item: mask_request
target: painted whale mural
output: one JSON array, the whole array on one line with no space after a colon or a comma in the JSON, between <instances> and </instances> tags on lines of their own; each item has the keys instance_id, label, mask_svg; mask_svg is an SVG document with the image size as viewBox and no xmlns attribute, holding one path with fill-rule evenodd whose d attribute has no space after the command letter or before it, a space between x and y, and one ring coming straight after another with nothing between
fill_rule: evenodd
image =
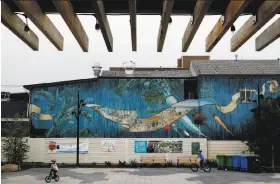
<instances>
[{"instance_id":1,"label":"painted whale mural","mask_svg":"<svg viewBox=\"0 0 280 184\"><path fill-rule=\"evenodd\" d=\"M95 92L88 92L92 95L82 94L83 98L87 103L81 115L84 119L80 120L83 122L82 128L87 132L94 132L90 129L95 129L96 135L101 129L104 132L113 130L108 130L108 125L103 127L103 123L112 122L118 126L112 125L116 131L134 133L157 132L157 134L166 135L161 132L176 132L176 136L183 137L201 137L210 138L211 134L216 134L218 128L223 131L226 136L235 136L232 130L234 127L228 124L224 117L231 113L235 114L240 105L241 92L235 92L227 102L222 105L217 102L219 99L211 97L202 97L198 99L182 100L180 98L180 85L172 87L178 81L169 81L166 79L131 79L120 88L120 84L114 88L116 96L112 95L106 97L109 101L100 100L99 103L94 103L101 93L94 97ZM67 98L61 95L61 93L66 94L66 89L73 94L72 90L78 88L72 88L60 89L60 92L58 88L54 91L35 91L32 96L29 112L32 118L32 121L48 130L46 137L53 137L55 132L58 132L59 136L70 136L75 132L75 118L72 112L77 110L75 99L71 94ZM260 94L270 94L279 96L280 92L279 86L277 80L269 80L262 85ZM144 111L149 104L159 104L157 111L149 113ZM195 122L194 113L202 114L204 118L200 123ZM132 97L137 99L132 100L129 105L120 107L122 101ZM257 89L249 89L250 93L257 95ZM119 101L118 108L114 108L113 102ZM140 103L140 105L130 108L134 103ZM102 95L107 94L107 92L102 91ZM68 130L74 132L66 134ZM43 126L46 121L49 124ZM207 127L208 131L202 127ZM153 82L157 85L152 86ZM141 94L138 98L137 93ZM123 94L124 98L120 100ZM94 119L98 119L97 123ZM108 94L113 94L109 91ZM112 89L108 87L107 90Z\"/></svg>"}]
</instances>

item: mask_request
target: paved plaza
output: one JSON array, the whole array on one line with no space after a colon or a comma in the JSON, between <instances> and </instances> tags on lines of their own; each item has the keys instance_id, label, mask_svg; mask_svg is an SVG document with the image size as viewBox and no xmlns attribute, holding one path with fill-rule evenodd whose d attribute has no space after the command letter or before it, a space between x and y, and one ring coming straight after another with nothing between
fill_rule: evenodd
<instances>
[{"instance_id":1,"label":"paved plaza","mask_svg":"<svg viewBox=\"0 0 280 184\"><path fill-rule=\"evenodd\" d=\"M245 173L226 171L218 171L217 169L213 169L209 174L201 171L194 173L188 168L137 168L133 169L103 168L62 168L59 170L60 180L58 183L63 184L135 184L186 184L184 183L193 184L280 184L280 174L264 174L266 173L258 174ZM33 168L25 171L12 173L2 173L2 178L1 180L2 184L38 184L45 183L44 178L48 174L49 170L45 168ZM50 183L56 183L54 180Z\"/></svg>"}]
</instances>

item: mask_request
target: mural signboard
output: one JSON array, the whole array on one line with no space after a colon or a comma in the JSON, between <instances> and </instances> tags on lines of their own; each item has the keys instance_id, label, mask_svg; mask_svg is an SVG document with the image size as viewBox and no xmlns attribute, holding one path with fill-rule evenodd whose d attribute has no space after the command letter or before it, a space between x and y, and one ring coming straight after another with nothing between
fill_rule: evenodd
<instances>
[{"instance_id":1,"label":"mural signboard","mask_svg":"<svg viewBox=\"0 0 280 184\"><path fill-rule=\"evenodd\" d=\"M135 149L135 153L147 153L147 141L135 141L135 145L134 143Z\"/></svg>"},{"instance_id":2,"label":"mural signboard","mask_svg":"<svg viewBox=\"0 0 280 184\"><path fill-rule=\"evenodd\" d=\"M115 141L111 140L104 140L102 141L101 142L101 151L104 152L115 152Z\"/></svg>"},{"instance_id":3,"label":"mural signboard","mask_svg":"<svg viewBox=\"0 0 280 184\"><path fill-rule=\"evenodd\" d=\"M135 153L182 153L183 151L182 147L183 145L183 141L135 141Z\"/></svg>"},{"instance_id":4,"label":"mural signboard","mask_svg":"<svg viewBox=\"0 0 280 184\"><path fill-rule=\"evenodd\" d=\"M48 145L49 151L48 149L48 153L65 154L72 153L76 153L77 151L77 145L74 143L58 143L55 141L49 141ZM88 152L88 143L80 143L79 146L79 153L82 154L87 154Z\"/></svg>"},{"instance_id":5,"label":"mural signboard","mask_svg":"<svg viewBox=\"0 0 280 184\"><path fill-rule=\"evenodd\" d=\"M182 141L148 141L148 145L147 150L148 153L182 153L183 151L182 147L183 143Z\"/></svg>"}]
</instances>

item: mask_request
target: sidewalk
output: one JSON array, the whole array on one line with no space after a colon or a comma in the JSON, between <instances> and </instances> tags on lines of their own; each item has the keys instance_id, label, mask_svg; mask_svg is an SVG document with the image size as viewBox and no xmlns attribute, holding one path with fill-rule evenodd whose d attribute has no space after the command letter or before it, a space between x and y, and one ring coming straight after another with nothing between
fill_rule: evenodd
<instances>
[{"instance_id":1,"label":"sidewalk","mask_svg":"<svg viewBox=\"0 0 280 184\"><path fill-rule=\"evenodd\" d=\"M280 174L256 174L225 171L218 171L214 167L210 173L206 173L202 171L195 173L187 168L150 168L122 169L108 168L101 169L89 168L66 168L68 169L61 168L59 171L60 179L59 184L77 184L81 183L86 184L182 184L186 183L191 184L280 184ZM41 184L45 183L44 179L50 170L40 168L36 169L32 169L14 173L2 173L2 178L1 180L2 184ZM53 180L52 183L56 183Z\"/></svg>"}]
</instances>

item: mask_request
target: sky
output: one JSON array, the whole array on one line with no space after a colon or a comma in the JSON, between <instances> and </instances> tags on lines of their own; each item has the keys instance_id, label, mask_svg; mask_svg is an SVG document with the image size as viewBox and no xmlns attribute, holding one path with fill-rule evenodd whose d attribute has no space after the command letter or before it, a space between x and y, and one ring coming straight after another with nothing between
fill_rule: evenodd
<instances>
[{"instance_id":1,"label":"sky","mask_svg":"<svg viewBox=\"0 0 280 184\"><path fill-rule=\"evenodd\" d=\"M23 42L2 24L1 29L1 83L2 91L12 91L10 92L22 91L20 85L41 83L88 78L93 77L92 67L94 63L99 62L103 70L107 70L111 67L122 67L124 62L131 61L135 62L137 67L176 67L178 58L185 55L210 55L210 59L235 59L236 53L239 59L275 59L280 58L280 39L277 40L261 52L255 52L255 38L264 30L276 20L280 15L277 15L270 21L239 49L235 52L230 52L230 40L233 34L229 30L210 53L205 53L205 40L208 35L218 20L220 16L206 16L203 21L190 46L187 52L181 52L182 38L191 16L172 16L172 24L169 25L162 53L157 53L157 37L160 21L160 16L137 16L137 52L132 52L129 16L108 16L108 18L114 41L113 46L113 52L108 52L101 31L94 30L95 24L95 18L92 16L79 16L81 22L86 32L89 39L89 52L83 52L66 24L60 15L48 15L51 20L64 37L64 51L58 51L42 33L37 28L30 20L29 27L36 33L39 38L39 51L33 51ZM234 24L237 30L241 27L250 16L241 16Z\"/></svg>"}]
</instances>

